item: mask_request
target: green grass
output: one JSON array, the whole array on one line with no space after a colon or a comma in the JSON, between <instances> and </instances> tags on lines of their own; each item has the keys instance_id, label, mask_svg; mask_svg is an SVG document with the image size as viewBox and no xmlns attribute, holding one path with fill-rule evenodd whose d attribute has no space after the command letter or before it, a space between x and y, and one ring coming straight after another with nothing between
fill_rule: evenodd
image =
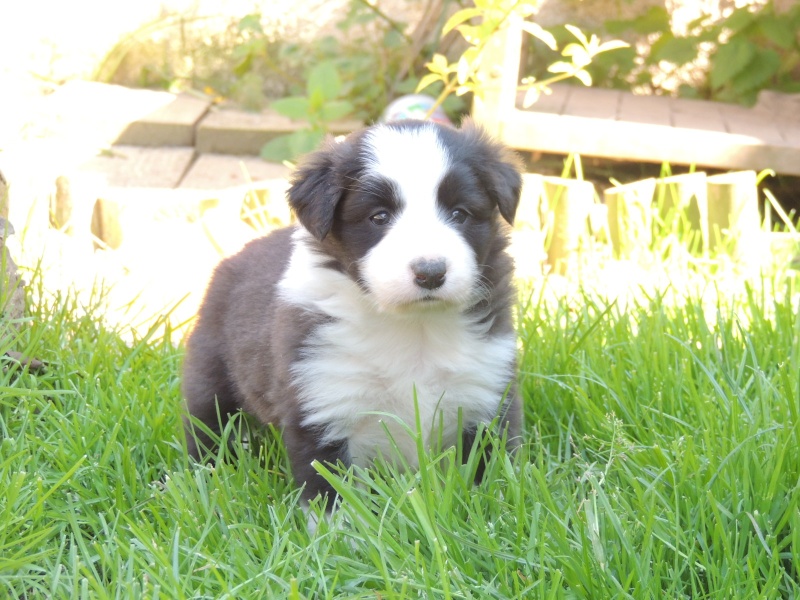
<instances>
[{"instance_id":1,"label":"green grass","mask_svg":"<svg viewBox=\"0 0 800 600\"><path fill-rule=\"evenodd\" d=\"M636 301L611 305L588 291L553 303L535 292L520 310L521 382L527 420L526 441L513 458L496 447L483 484L471 485L476 455L462 465L456 448L422 458L419 472L400 473L385 465L344 478L328 473L347 503L310 536L277 435L257 435L256 452L241 451L240 463L189 469L180 438L179 350L167 338L125 341L120 333L104 329L97 312L66 296L32 310L32 321L1 344L48 361L47 371L35 374L6 363L0 377L0 598L794 598L800 594L800 319L791 287L767 281L710 304L693 295L641 293Z\"/></svg>"}]
</instances>

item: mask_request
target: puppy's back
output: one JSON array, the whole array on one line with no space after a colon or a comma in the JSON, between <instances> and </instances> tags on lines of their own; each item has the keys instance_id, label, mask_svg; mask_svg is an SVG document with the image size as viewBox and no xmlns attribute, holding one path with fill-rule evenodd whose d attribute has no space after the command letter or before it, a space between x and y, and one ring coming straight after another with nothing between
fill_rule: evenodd
<instances>
[{"instance_id":1,"label":"puppy's back","mask_svg":"<svg viewBox=\"0 0 800 600\"><path fill-rule=\"evenodd\" d=\"M273 360L269 347L276 321L274 314L277 307L276 286L287 266L291 250L292 228L285 228L250 242L241 252L221 262L216 269L207 289L195 326L187 340L184 364L183 392L190 413L218 433L219 421L225 422L229 415L244 407L266 420L271 420L271 407L262 401L255 407L245 400L262 394L274 384L268 378ZM208 437L199 430L186 437L190 454L197 458L202 454L194 442L195 436L203 446L212 446ZM193 428L187 421L187 433Z\"/></svg>"}]
</instances>

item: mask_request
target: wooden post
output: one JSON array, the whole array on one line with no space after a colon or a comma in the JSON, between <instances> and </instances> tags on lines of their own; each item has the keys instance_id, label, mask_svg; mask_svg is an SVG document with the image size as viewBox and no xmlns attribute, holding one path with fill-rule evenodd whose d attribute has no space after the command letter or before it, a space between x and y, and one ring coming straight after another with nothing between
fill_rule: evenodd
<instances>
[{"instance_id":1,"label":"wooden post","mask_svg":"<svg viewBox=\"0 0 800 600\"><path fill-rule=\"evenodd\" d=\"M656 198L657 211L659 221L656 227L655 236L677 235L680 241L687 245L688 250L694 254L704 255L708 249L708 206L706 182L706 173L698 172L663 178L657 181Z\"/></svg>"},{"instance_id":2,"label":"wooden post","mask_svg":"<svg viewBox=\"0 0 800 600\"><path fill-rule=\"evenodd\" d=\"M512 255L514 256L517 273L524 277L542 275L542 265L546 259L543 227L541 211L542 207L543 185L542 176L537 174L523 174L523 184L521 198L517 211L511 236Z\"/></svg>"},{"instance_id":3,"label":"wooden post","mask_svg":"<svg viewBox=\"0 0 800 600\"><path fill-rule=\"evenodd\" d=\"M620 259L636 259L649 251L652 241L653 211L653 200L656 187L656 180L651 178L629 184L608 189L604 191L604 201L608 211L608 225L614 257Z\"/></svg>"},{"instance_id":4,"label":"wooden post","mask_svg":"<svg viewBox=\"0 0 800 600\"><path fill-rule=\"evenodd\" d=\"M708 178L708 214L711 248L715 250L723 250L729 252L735 259L742 259L755 250L753 246L757 241L760 230L760 216L758 208L758 200L757 177L755 171L743 171L712 176Z\"/></svg>"},{"instance_id":5,"label":"wooden post","mask_svg":"<svg viewBox=\"0 0 800 600\"><path fill-rule=\"evenodd\" d=\"M507 119L515 109L520 67L523 34L521 17L511 15L505 26L500 29L489 41L482 55L480 73L484 84L481 94L476 94L473 100L472 114L475 120L500 139L503 139L503 131Z\"/></svg>"},{"instance_id":6,"label":"wooden post","mask_svg":"<svg viewBox=\"0 0 800 600\"><path fill-rule=\"evenodd\" d=\"M9 186L1 170L0 173L0 216L4 219L8 219L9 213Z\"/></svg>"},{"instance_id":7,"label":"wooden post","mask_svg":"<svg viewBox=\"0 0 800 600\"><path fill-rule=\"evenodd\" d=\"M119 248L122 242L123 236L120 220L121 209L118 203L110 200L98 199L95 203L93 208L91 222L91 232L94 237L94 245L96 249L115 249Z\"/></svg>"},{"instance_id":8,"label":"wooden post","mask_svg":"<svg viewBox=\"0 0 800 600\"><path fill-rule=\"evenodd\" d=\"M588 218L594 199L594 187L591 182L580 180L572 180L553 177L544 177L542 201L546 216L545 220L547 261L554 273L563 275L579 266L581 253L586 245L588 234Z\"/></svg>"},{"instance_id":9,"label":"wooden post","mask_svg":"<svg viewBox=\"0 0 800 600\"><path fill-rule=\"evenodd\" d=\"M71 181L68 177L61 175L55 181L55 190L50 199L50 226L67 234L72 234L73 228L72 220L73 214L73 198Z\"/></svg>"}]
</instances>

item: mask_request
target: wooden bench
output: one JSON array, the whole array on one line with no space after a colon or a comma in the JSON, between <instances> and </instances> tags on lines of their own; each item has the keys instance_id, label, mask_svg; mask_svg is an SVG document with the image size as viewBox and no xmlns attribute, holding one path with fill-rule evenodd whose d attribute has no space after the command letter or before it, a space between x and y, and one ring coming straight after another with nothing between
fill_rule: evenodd
<instances>
[{"instance_id":1,"label":"wooden bench","mask_svg":"<svg viewBox=\"0 0 800 600\"><path fill-rule=\"evenodd\" d=\"M576 153L583 155L633 161L658 162L728 169L772 169L778 173L800 176L800 114L787 120L785 114L717 102L656 96L638 96L628 92L563 84L552 85L552 94L544 95L528 109L522 109L523 92L519 92L520 64L523 32L519 21L512 20L487 48L483 63L487 86L483 98L475 98L472 115L508 145L517 149L561 154Z\"/></svg>"}]
</instances>

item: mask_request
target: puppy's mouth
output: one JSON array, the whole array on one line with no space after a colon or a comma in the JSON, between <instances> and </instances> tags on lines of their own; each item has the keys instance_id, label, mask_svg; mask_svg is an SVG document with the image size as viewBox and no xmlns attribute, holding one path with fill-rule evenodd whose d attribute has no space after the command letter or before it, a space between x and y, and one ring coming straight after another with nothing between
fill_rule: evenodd
<instances>
[{"instance_id":1,"label":"puppy's mouth","mask_svg":"<svg viewBox=\"0 0 800 600\"><path fill-rule=\"evenodd\" d=\"M434 294L426 294L405 302L398 306L401 310L406 309L412 311L444 310L455 305L455 303L450 300Z\"/></svg>"}]
</instances>

